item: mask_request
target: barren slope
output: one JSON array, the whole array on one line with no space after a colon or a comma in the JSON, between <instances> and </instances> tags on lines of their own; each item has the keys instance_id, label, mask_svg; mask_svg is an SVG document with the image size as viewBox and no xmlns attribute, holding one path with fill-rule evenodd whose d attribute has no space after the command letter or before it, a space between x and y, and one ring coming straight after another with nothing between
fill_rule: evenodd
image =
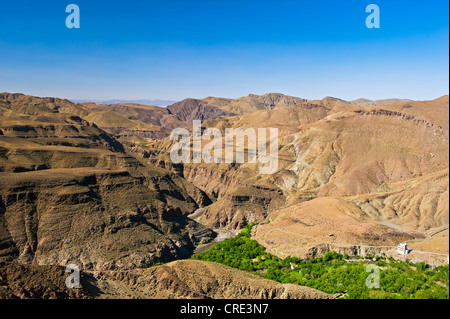
<instances>
[{"instance_id":1,"label":"barren slope","mask_svg":"<svg viewBox=\"0 0 450 319\"><path fill-rule=\"evenodd\" d=\"M208 262L191 260L182 260L146 269L137 269L130 271L108 272L97 272L93 274L94 279L91 284L99 289L93 289L96 298L128 298L132 297L145 298L162 298L217 299L329 299L331 296L311 288L295 285L281 284L252 275L220 264Z\"/></svg>"},{"instance_id":2,"label":"barren slope","mask_svg":"<svg viewBox=\"0 0 450 319\"><path fill-rule=\"evenodd\" d=\"M269 219L272 223L258 227L257 239L275 252L302 256L328 250L333 247L370 245L376 246L393 245L415 237L424 239L428 232L447 226L449 222L448 185L449 142L448 119L448 96L433 101L409 102L387 105L380 108L368 108L331 115L311 125L304 126L284 148L289 151L280 153L291 155L295 161L292 165L287 159L278 173L276 184L286 192L293 203L316 199L271 213ZM417 232L421 233L409 238L401 233ZM305 222L303 218L314 216L314 222ZM343 216L353 217L340 223ZM387 232L378 226L391 227ZM317 218L324 214L333 214L325 218ZM320 243L332 243L336 245L320 245ZM359 227L352 228L352 223ZM372 236L361 236L366 233Z\"/></svg>"},{"instance_id":3,"label":"barren slope","mask_svg":"<svg viewBox=\"0 0 450 319\"><path fill-rule=\"evenodd\" d=\"M21 265L14 263L6 263L0 262L0 299L81 299L91 298L83 286L81 289L68 289L65 283L68 273L65 272L65 268L60 266L43 266Z\"/></svg>"},{"instance_id":4,"label":"barren slope","mask_svg":"<svg viewBox=\"0 0 450 319\"><path fill-rule=\"evenodd\" d=\"M409 240L426 238L423 234L412 230L407 231L390 227L377 222L377 219L361 210L358 206L351 202L343 199L327 198L317 198L310 201L292 205L272 212L269 218L269 222L258 226L254 238L263 245L272 253L280 257L294 256L305 258L319 257L329 251L335 251L339 253L346 253L351 256L368 254L373 255L394 247L399 243Z\"/></svg>"},{"instance_id":5,"label":"barren slope","mask_svg":"<svg viewBox=\"0 0 450 319\"><path fill-rule=\"evenodd\" d=\"M202 191L178 176L150 165L145 165L126 153L121 143L95 125L64 111L81 110L73 103L50 98L39 98L5 94L0 102L0 179L0 259L5 260L17 260L23 263L66 265L69 261L87 268L131 268L187 256L195 249L195 245L212 237L213 233L185 216L210 201Z\"/></svg>"}]
</instances>

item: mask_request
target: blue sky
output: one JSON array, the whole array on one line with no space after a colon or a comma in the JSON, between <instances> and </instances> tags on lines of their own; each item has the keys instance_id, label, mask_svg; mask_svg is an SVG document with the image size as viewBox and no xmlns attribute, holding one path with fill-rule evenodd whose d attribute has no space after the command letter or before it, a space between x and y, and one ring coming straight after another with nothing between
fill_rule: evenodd
<instances>
[{"instance_id":1,"label":"blue sky","mask_svg":"<svg viewBox=\"0 0 450 319\"><path fill-rule=\"evenodd\" d=\"M66 1L0 0L0 91L17 92L40 96L52 96L75 99L159 99L180 100L187 97L201 98L211 96L236 98L244 95L277 92L310 99L318 99L328 95L350 100L361 97L375 99L395 97L417 99L433 99L449 92L449 37L448 1L358 0L326 1L270 0L204 0L116 1L70 0ZM380 7L381 25L380 29L368 29L365 24L366 16L365 7L373 2ZM76 3L81 11L81 29L66 29L66 5Z\"/></svg>"}]
</instances>

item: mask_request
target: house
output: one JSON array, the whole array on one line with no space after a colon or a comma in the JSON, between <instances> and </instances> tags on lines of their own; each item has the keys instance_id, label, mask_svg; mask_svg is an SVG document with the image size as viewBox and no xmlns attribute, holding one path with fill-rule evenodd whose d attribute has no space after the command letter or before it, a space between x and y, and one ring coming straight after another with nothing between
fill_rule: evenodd
<instances>
[{"instance_id":1,"label":"house","mask_svg":"<svg viewBox=\"0 0 450 319\"><path fill-rule=\"evenodd\" d=\"M407 244L406 243L402 243L397 246L397 253L404 255L409 254L411 251L412 250L407 248Z\"/></svg>"}]
</instances>

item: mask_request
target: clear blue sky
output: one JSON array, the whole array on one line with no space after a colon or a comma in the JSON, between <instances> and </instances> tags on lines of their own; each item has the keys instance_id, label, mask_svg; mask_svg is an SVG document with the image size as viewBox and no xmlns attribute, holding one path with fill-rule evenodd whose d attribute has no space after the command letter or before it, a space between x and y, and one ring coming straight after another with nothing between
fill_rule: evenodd
<instances>
[{"instance_id":1,"label":"clear blue sky","mask_svg":"<svg viewBox=\"0 0 450 319\"><path fill-rule=\"evenodd\" d=\"M76 99L167 99L178 100L188 97L200 98L214 96L236 98L250 93L257 94L277 92L312 99L328 95L350 100L361 97L374 99L395 97L417 99L432 99L448 93L449 79L449 6L446 0L409 1L397 0L345 0L339 1L257 0L195 0L125 1L61 0L55 1L37 0L0 0L0 91L17 92L41 96L53 96ZM378 4L381 12L381 29L368 29L365 24L366 6L371 3ZM79 5L81 13L81 29L66 29L66 6L72 3Z\"/></svg>"}]
</instances>

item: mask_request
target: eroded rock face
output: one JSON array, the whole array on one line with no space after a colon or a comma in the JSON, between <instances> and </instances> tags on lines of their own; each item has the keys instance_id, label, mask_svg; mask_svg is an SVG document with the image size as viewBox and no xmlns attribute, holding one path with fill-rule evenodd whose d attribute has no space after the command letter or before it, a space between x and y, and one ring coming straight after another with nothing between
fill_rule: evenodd
<instances>
[{"instance_id":1,"label":"eroded rock face","mask_svg":"<svg viewBox=\"0 0 450 319\"><path fill-rule=\"evenodd\" d=\"M217 107L210 105L206 102L201 100L193 99L186 99L181 101L167 107L171 114L173 114L183 121L191 122L194 120L199 120L203 121L209 119L213 119L218 118L222 116L232 116L237 114L227 111L223 110Z\"/></svg>"},{"instance_id":2,"label":"eroded rock face","mask_svg":"<svg viewBox=\"0 0 450 319\"><path fill-rule=\"evenodd\" d=\"M211 201L203 210L203 214L195 219L204 225L211 228L218 228L241 229L245 226L252 223L262 222L268 215L270 210L281 206L284 202L284 194L282 190L275 185L268 183L259 184L252 180L249 180L235 173L240 171L237 164L235 168L231 165L221 164L220 169L217 169L218 164L212 164L209 166L198 166L194 164L174 164L169 161L161 160L151 160L157 166L169 169L185 179L203 191Z\"/></svg>"},{"instance_id":3,"label":"eroded rock face","mask_svg":"<svg viewBox=\"0 0 450 319\"><path fill-rule=\"evenodd\" d=\"M88 268L110 269L148 266L156 262L166 261L188 256L200 240L195 234L206 231L203 227L185 217L186 212L191 212L189 205L180 206L177 202L185 200L163 195L156 190L149 187L154 180L149 178L135 179L127 172L111 172L100 170L64 169L51 172L27 173L16 174L12 177L3 176L4 183L1 187L2 201L6 210L2 215L3 223L2 232L10 235L3 238L4 248L0 250L5 260L11 259L15 255L20 263L49 264L65 265L72 263ZM170 180L159 180L159 185ZM192 199L192 207L197 207Z\"/></svg>"},{"instance_id":4,"label":"eroded rock face","mask_svg":"<svg viewBox=\"0 0 450 319\"><path fill-rule=\"evenodd\" d=\"M275 188L255 187L236 188L229 192L216 202L205 208L202 215L199 219L203 225L213 228L226 228L238 230L249 224L262 222L268 217L270 210L281 206L284 202L283 192Z\"/></svg>"}]
</instances>

